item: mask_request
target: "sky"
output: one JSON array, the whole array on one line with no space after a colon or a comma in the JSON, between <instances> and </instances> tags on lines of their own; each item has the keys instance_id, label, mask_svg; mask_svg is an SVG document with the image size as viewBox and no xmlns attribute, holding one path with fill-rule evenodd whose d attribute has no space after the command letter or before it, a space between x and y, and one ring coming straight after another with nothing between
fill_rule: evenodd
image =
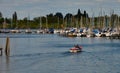
<instances>
[{"instance_id":1,"label":"sky","mask_svg":"<svg viewBox=\"0 0 120 73\"><path fill-rule=\"evenodd\" d=\"M94 13L94 16L98 16L100 13L101 11L103 15L104 14L110 15L110 13L114 11L114 13L118 14L119 16L120 14L120 0L0 0L0 12L2 12L3 17L12 18L12 14L16 11L17 13L18 19L24 19L22 18L30 16L30 19L33 19L34 17L45 16L48 14L52 13L54 14L58 12L61 12L64 16L68 13L72 13L73 15L77 14L78 9L80 9L82 13L85 9L89 15L90 16L92 16Z\"/></svg>"}]
</instances>

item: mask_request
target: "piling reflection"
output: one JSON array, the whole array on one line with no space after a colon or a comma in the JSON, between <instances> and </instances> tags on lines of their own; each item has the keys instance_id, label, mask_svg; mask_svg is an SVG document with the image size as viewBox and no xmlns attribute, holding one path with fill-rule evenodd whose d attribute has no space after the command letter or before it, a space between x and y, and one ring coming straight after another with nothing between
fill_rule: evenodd
<instances>
[{"instance_id":1,"label":"piling reflection","mask_svg":"<svg viewBox=\"0 0 120 73\"><path fill-rule=\"evenodd\" d=\"M10 60L8 56L4 57L6 56L0 56L0 73L10 73L10 65L9 64Z\"/></svg>"},{"instance_id":2,"label":"piling reflection","mask_svg":"<svg viewBox=\"0 0 120 73\"><path fill-rule=\"evenodd\" d=\"M9 73L10 69L9 71L9 63L10 65L9 61L10 62L9 56L6 56L6 72Z\"/></svg>"}]
</instances>

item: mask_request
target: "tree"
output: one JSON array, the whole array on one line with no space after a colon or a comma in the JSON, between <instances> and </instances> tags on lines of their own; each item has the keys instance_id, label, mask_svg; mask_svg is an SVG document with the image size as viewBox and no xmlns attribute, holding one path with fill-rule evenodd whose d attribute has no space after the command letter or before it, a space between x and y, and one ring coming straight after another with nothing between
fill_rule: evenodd
<instances>
[{"instance_id":1,"label":"tree","mask_svg":"<svg viewBox=\"0 0 120 73\"><path fill-rule=\"evenodd\" d=\"M17 14L18 13L14 12L13 17L13 24L16 28L17 26Z\"/></svg>"},{"instance_id":2,"label":"tree","mask_svg":"<svg viewBox=\"0 0 120 73\"><path fill-rule=\"evenodd\" d=\"M63 14L59 12L58 12L53 16L56 17L58 24L59 27L62 27L60 26L64 23L63 20Z\"/></svg>"},{"instance_id":3,"label":"tree","mask_svg":"<svg viewBox=\"0 0 120 73\"><path fill-rule=\"evenodd\" d=\"M73 15L71 13L67 13L65 17L65 18L69 19L72 18Z\"/></svg>"},{"instance_id":4,"label":"tree","mask_svg":"<svg viewBox=\"0 0 120 73\"><path fill-rule=\"evenodd\" d=\"M17 14L18 13L14 12L13 17L13 21L17 21Z\"/></svg>"},{"instance_id":5,"label":"tree","mask_svg":"<svg viewBox=\"0 0 120 73\"><path fill-rule=\"evenodd\" d=\"M55 23L57 19L55 19L53 14L51 13L47 15L47 21L49 22L47 22L49 25Z\"/></svg>"},{"instance_id":6,"label":"tree","mask_svg":"<svg viewBox=\"0 0 120 73\"><path fill-rule=\"evenodd\" d=\"M81 9L78 9L77 18L80 19L82 15L81 11L79 10Z\"/></svg>"},{"instance_id":7,"label":"tree","mask_svg":"<svg viewBox=\"0 0 120 73\"><path fill-rule=\"evenodd\" d=\"M66 27L71 27L72 19L73 15L71 13L67 13L65 17L65 19L66 25L65 23Z\"/></svg>"},{"instance_id":8,"label":"tree","mask_svg":"<svg viewBox=\"0 0 120 73\"><path fill-rule=\"evenodd\" d=\"M0 11L0 26L1 28L4 21L4 17L3 19L2 14Z\"/></svg>"},{"instance_id":9,"label":"tree","mask_svg":"<svg viewBox=\"0 0 120 73\"><path fill-rule=\"evenodd\" d=\"M2 18L2 13L0 11L0 18Z\"/></svg>"},{"instance_id":10,"label":"tree","mask_svg":"<svg viewBox=\"0 0 120 73\"><path fill-rule=\"evenodd\" d=\"M55 17L59 17L59 18L63 19L63 14L59 12L58 11L55 15Z\"/></svg>"},{"instance_id":11,"label":"tree","mask_svg":"<svg viewBox=\"0 0 120 73\"><path fill-rule=\"evenodd\" d=\"M0 26L1 28L4 21L4 18L0 18Z\"/></svg>"}]
</instances>

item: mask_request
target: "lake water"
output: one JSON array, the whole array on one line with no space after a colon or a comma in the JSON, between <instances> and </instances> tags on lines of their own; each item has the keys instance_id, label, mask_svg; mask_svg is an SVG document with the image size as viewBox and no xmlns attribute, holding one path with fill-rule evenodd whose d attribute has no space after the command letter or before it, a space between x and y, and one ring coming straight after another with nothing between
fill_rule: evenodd
<instances>
[{"instance_id":1,"label":"lake water","mask_svg":"<svg viewBox=\"0 0 120 73\"><path fill-rule=\"evenodd\" d=\"M5 47L6 38L5 37L9 36L10 38L10 50L11 48L10 56L8 57L4 56L6 55L0 56L0 73L120 73L120 40L116 39L100 38L82 38L78 37L74 38L62 37L57 35L51 34L0 34L0 47ZM83 48L83 52L79 53L69 53L69 49L73 47L76 44L78 44L82 46Z\"/></svg>"}]
</instances>

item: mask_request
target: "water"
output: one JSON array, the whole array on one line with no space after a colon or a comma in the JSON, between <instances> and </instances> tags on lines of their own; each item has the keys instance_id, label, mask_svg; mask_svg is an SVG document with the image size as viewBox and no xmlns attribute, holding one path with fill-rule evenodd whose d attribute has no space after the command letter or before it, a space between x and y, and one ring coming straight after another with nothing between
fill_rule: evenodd
<instances>
[{"instance_id":1,"label":"water","mask_svg":"<svg viewBox=\"0 0 120 73\"><path fill-rule=\"evenodd\" d=\"M1 56L0 57L0 73L120 73L120 40L116 40L116 39L111 40L106 38L70 38L58 36L59 35L45 34L42 35L40 34L0 34L0 46L4 47L6 38L5 37L9 36L10 38L10 46L11 50L10 57L6 57L5 55ZM69 53L69 49L75 44L76 44L82 45L83 49L83 52L79 53Z\"/></svg>"}]
</instances>

